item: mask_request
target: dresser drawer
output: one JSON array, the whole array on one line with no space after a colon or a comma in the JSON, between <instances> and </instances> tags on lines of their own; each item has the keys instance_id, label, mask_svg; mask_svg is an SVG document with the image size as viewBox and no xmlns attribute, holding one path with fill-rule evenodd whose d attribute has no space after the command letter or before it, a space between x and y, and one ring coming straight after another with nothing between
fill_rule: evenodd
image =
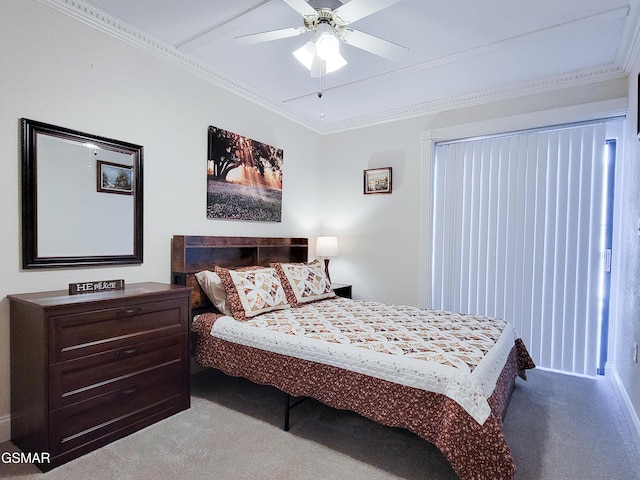
<instances>
[{"instance_id":1,"label":"dresser drawer","mask_svg":"<svg viewBox=\"0 0 640 480\"><path fill-rule=\"evenodd\" d=\"M126 347L131 344L181 333L189 328L185 323L189 308L188 299L180 298L170 300L118 305L111 308L98 309L68 315L52 317L50 321L51 348L50 359L51 364L101 352Z\"/></svg>"},{"instance_id":2,"label":"dresser drawer","mask_svg":"<svg viewBox=\"0 0 640 480\"><path fill-rule=\"evenodd\" d=\"M102 441L103 437L115 434L120 430L182 403L189 401L187 371L180 365L169 365L132 376L109 391L85 401L77 403L50 413L51 431L51 454L55 456L63 452L68 452L76 448L84 447L92 442Z\"/></svg>"},{"instance_id":3,"label":"dresser drawer","mask_svg":"<svg viewBox=\"0 0 640 480\"><path fill-rule=\"evenodd\" d=\"M182 334L136 344L131 344L121 348L60 363L55 364L50 367L50 377L51 387L49 391L51 408L56 409L75 403L112 390L132 375L165 365L182 362L185 366L188 361L188 344L186 335Z\"/></svg>"}]
</instances>

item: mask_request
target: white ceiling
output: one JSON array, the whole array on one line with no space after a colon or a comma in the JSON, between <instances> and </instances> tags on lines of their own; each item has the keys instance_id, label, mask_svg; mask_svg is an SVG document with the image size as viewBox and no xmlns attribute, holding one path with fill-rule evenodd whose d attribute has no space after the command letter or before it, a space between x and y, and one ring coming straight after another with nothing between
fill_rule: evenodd
<instances>
[{"instance_id":1,"label":"white ceiling","mask_svg":"<svg viewBox=\"0 0 640 480\"><path fill-rule=\"evenodd\" d=\"M638 0L406 0L354 22L350 27L410 48L403 61L393 62L343 43L340 50L349 65L324 77L322 100L317 95L321 83L293 58L292 52L311 38L312 33L253 45L238 45L236 36L303 25L302 17L282 0L83 0L40 0L230 89L319 132L324 133L496 99L620 77L627 75L638 33ZM311 0L312 5L335 8L347 0Z\"/></svg>"}]
</instances>

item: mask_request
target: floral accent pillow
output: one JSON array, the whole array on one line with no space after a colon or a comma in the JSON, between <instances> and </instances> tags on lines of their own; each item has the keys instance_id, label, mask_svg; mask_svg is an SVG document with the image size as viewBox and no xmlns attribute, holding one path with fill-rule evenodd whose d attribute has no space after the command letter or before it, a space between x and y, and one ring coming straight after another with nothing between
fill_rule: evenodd
<instances>
[{"instance_id":1,"label":"floral accent pillow","mask_svg":"<svg viewBox=\"0 0 640 480\"><path fill-rule=\"evenodd\" d=\"M243 320L267 312L280 309L290 308L287 298L280 279L274 268L268 267L257 267L249 269L231 270L216 266L214 271L220 276L227 295L227 301L234 319Z\"/></svg>"},{"instance_id":2,"label":"floral accent pillow","mask_svg":"<svg viewBox=\"0 0 640 480\"><path fill-rule=\"evenodd\" d=\"M324 267L317 259L312 262L304 263L284 263L272 264L278 273L282 282L288 300L291 306L296 307L302 304L336 296L331 287L331 284L325 273Z\"/></svg>"}]
</instances>

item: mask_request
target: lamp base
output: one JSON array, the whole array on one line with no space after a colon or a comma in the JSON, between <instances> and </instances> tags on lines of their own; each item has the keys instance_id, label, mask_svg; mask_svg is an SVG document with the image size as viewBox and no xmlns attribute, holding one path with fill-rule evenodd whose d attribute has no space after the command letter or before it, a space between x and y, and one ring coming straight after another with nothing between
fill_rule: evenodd
<instances>
[{"instance_id":1,"label":"lamp base","mask_svg":"<svg viewBox=\"0 0 640 480\"><path fill-rule=\"evenodd\" d=\"M331 281L329 271L329 258L324 258L325 270L325 274L330 283Z\"/></svg>"}]
</instances>

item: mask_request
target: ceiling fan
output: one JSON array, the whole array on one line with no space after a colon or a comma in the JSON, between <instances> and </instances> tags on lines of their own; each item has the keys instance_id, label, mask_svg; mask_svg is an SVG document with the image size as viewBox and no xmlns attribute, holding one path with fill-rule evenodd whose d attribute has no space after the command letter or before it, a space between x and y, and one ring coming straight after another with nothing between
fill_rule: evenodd
<instances>
[{"instance_id":1,"label":"ceiling fan","mask_svg":"<svg viewBox=\"0 0 640 480\"><path fill-rule=\"evenodd\" d=\"M361 49L390 60L399 61L409 50L405 47L366 33L348 27L351 23L398 3L403 0L352 0L347 3L338 2L339 7L335 9L323 6L315 7L311 4L336 5L336 1L324 0L313 0L309 3L304 0L282 0L302 16L304 26L288 28L241 36L235 39L242 44L250 44L266 42L305 34L312 31L316 35L304 45L293 53L298 60L310 70L311 76L316 77L339 69L347 63L338 50L341 42Z\"/></svg>"}]
</instances>

